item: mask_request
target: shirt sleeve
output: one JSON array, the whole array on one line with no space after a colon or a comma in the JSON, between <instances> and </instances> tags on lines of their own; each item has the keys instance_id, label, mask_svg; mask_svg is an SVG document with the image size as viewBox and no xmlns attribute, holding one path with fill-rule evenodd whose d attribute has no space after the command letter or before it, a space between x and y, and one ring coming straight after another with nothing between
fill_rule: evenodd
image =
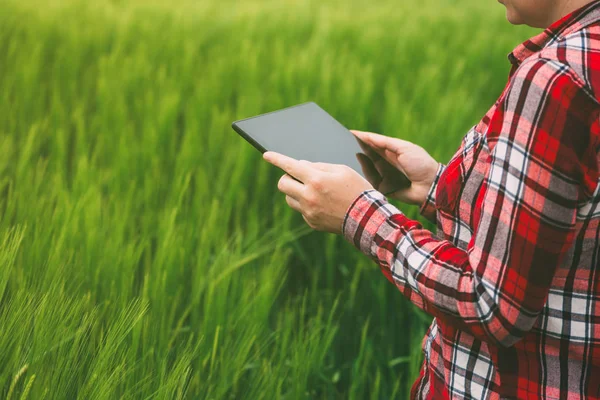
<instances>
[{"instance_id":1,"label":"shirt sleeve","mask_svg":"<svg viewBox=\"0 0 600 400\"><path fill-rule=\"evenodd\" d=\"M554 274L576 238L576 217L578 205L594 192L598 176L595 147L598 133L591 129L592 119L597 118L598 104L567 67L555 61L540 58L526 61L516 70L491 119L487 135L491 155L487 162L488 168L474 206L473 234L466 251L447 240L441 240L416 221L408 218L375 189L363 191L349 207L342 228L343 236L377 263L386 277L417 306L439 319L481 339L508 347L522 338L533 326L546 301Z\"/></svg>"},{"instance_id":2,"label":"shirt sleeve","mask_svg":"<svg viewBox=\"0 0 600 400\"><path fill-rule=\"evenodd\" d=\"M435 206L435 196L440 176L443 172L446 166L445 164L438 162L438 166L434 180L426 196L426 198L419 208L419 213L431 222L435 224L437 221L437 214Z\"/></svg>"}]
</instances>

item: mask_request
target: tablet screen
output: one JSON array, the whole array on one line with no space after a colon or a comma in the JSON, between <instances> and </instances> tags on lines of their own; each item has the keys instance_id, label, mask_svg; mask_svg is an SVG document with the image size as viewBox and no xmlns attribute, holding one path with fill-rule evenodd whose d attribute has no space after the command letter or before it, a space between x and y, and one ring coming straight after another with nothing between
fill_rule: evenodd
<instances>
[{"instance_id":1,"label":"tablet screen","mask_svg":"<svg viewBox=\"0 0 600 400\"><path fill-rule=\"evenodd\" d=\"M262 152L267 151L274 151L296 159L346 165L352 168L362 176L367 178L357 157L358 152L366 155L361 147L359 139L333 117L314 102L309 102L234 122L232 126L235 130L253 145ZM406 187L407 179L401 172L396 170L399 176L394 188L386 188L388 193L402 187Z\"/></svg>"}]
</instances>

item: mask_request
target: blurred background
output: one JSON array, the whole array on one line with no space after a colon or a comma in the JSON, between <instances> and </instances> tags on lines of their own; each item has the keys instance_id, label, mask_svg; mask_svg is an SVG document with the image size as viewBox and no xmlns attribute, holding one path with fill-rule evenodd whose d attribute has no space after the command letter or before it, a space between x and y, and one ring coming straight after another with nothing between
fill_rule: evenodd
<instances>
[{"instance_id":1,"label":"blurred background","mask_svg":"<svg viewBox=\"0 0 600 400\"><path fill-rule=\"evenodd\" d=\"M313 100L347 127L412 140L445 164L459 147L460 140L497 99L509 74L508 52L537 31L508 24L501 4L478 0L243 0L164 1L0 0L0 397L12 399L201 399L406 398L422 363L421 340L432 319L413 306L382 276L379 267L339 236L310 230L298 213L289 208L276 186L281 173L231 129L231 121ZM417 207L391 202L432 231L435 227L419 215Z\"/></svg>"}]
</instances>

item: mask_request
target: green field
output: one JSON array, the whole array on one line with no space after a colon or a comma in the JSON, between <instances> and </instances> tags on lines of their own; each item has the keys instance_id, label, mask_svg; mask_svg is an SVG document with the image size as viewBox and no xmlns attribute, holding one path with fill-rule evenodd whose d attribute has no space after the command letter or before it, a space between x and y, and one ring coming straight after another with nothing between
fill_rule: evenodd
<instances>
[{"instance_id":1,"label":"green field","mask_svg":"<svg viewBox=\"0 0 600 400\"><path fill-rule=\"evenodd\" d=\"M477 122L502 91L510 68L505 54L536 31L510 25L497 2L476 0L368 1L364 0L190 1L157 2L139 1L0 0L0 395L3 399L153 399L190 398L197 399L406 398L421 363L421 340L431 318L412 306L385 278L374 263L339 236L310 230L300 215L289 208L276 186L282 172L268 163L230 128L231 121L311 100L316 102L349 128L371 131L408 139L426 148L436 159L447 163L467 129ZM433 230L412 205L394 204Z\"/></svg>"}]
</instances>

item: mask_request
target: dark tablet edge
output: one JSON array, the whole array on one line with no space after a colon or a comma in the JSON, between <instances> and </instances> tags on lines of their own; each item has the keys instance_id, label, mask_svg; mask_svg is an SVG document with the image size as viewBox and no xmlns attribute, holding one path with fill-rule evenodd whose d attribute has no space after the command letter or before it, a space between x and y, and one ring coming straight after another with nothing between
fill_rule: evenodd
<instances>
[{"instance_id":1,"label":"dark tablet edge","mask_svg":"<svg viewBox=\"0 0 600 400\"><path fill-rule=\"evenodd\" d=\"M245 132L237 125L235 124L239 121L236 121L232 123L232 128L241 136L254 147L262 153L266 152L268 150L265 148L256 141L249 135Z\"/></svg>"}]
</instances>

